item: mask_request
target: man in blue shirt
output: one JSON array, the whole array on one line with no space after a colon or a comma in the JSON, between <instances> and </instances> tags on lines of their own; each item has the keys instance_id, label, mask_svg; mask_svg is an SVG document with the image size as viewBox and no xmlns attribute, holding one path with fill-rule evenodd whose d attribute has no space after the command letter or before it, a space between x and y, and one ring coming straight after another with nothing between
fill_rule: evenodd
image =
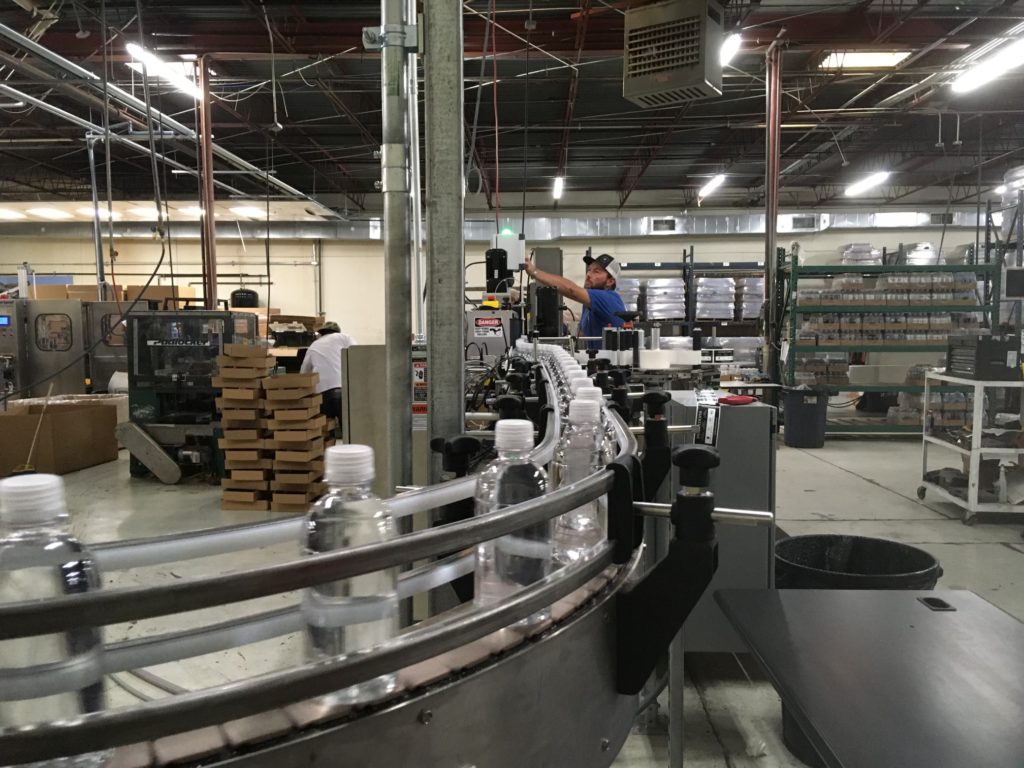
<instances>
[{"instance_id":1,"label":"man in blue shirt","mask_svg":"<svg viewBox=\"0 0 1024 768\"><path fill-rule=\"evenodd\" d=\"M586 278L582 287L564 277L545 272L537 268L531 259L527 257L525 269L527 273L540 284L555 288L564 297L582 303L583 309L580 320L580 337L600 337L607 326L622 327L625 321L614 313L626 311L624 304L616 289L616 281L621 267L610 254L602 254L596 257L586 256L583 261L587 264ZM603 345L598 341L587 342L587 348L599 349Z\"/></svg>"}]
</instances>

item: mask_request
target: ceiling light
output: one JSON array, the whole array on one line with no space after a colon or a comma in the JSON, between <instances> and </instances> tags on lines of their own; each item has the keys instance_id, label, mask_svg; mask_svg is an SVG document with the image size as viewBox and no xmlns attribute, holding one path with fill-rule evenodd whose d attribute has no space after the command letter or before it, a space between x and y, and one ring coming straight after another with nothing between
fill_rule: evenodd
<instances>
[{"instance_id":1,"label":"ceiling light","mask_svg":"<svg viewBox=\"0 0 1024 768\"><path fill-rule=\"evenodd\" d=\"M819 66L820 69L881 69L895 67L910 55L911 51L833 51L822 62Z\"/></svg>"},{"instance_id":2,"label":"ceiling light","mask_svg":"<svg viewBox=\"0 0 1024 768\"><path fill-rule=\"evenodd\" d=\"M1000 195L1004 195L1007 191L1007 186L1005 185L1001 185L994 189L994 193Z\"/></svg>"},{"instance_id":3,"label":"ceiling light","mask_svg":"<svg viewBox=\"0 0 1024 768\"><path fill-rule=\"evenodd\" d=\"M554 182L552 194L555 200L559 200L562 196L564 189L564 177L559 176L554 178Z\"/></svg>"},{"instance_id":4,"label":"ceiling light","mask_svg":"<svg viewBox=\"0 0 1024 768\"><path fill-rule=\"evenodd\" d=\"M76 212L80 215L90 218L94 218L96 214L92 207L78 208ZM97 208L98 216L100 220L107 220L110 216L110 212L104 208ZM120 214L116 211L112 213L112 218L115 220L120 218Z\"/></svg>"},{"instance_id":5,"label":"ceiling light","mask_svg":"<svg viewBox=\"0 0 1024 768\"><path fill-rule=\"evenodd\" d=\"M5 220L10 221L17 220L21 220L26 218L25 214L11 209L0 208L0 220Z\"/></svg>"},{"instance_id":6,"label":"ceiling light","mask_svg":"<svg viewBox=\"0 0 1024 768\"><path fill-rule=\"evenodd\" d=\"M890 176L890 172L886 171L874 173L863 179L848 186L845 192L846 196L857 196L885 182Z\"/></svg>"},{"instance_id":7,"label":"ceiling light","mask_svg":"<svg viewBox=\"0 0 1024 768\"><path fill-rule=\"evenodd\" d=\"M698 192L698 199L702 199L708 196L724 183L726 177L725 174L718 174L707 182Z\"/></svg>"},{"instance_id":8,"label":"ceiling light","mask_svg":"<svg viewBox=\"0 0 1024 768\"><path fill-rule=\"evenodd\" d=\"M742 43L741 35L735 33L726 37L722 43L720 50L720 62L723 67L727 66L732 60L738 52Z\"/></svg>"},{"instance_id":9,"label":"ceiling light","mask_svg":"<svg viewBox=\"0 0 1024 768\"><path fill-rule=\"evenodd\" d=\"M133 207L128 210L129 213L137 217L155 220L158 218L158 210L154 207Z\"/></svg>"},{"instance_id":10,"label":"ceiling light","mask_svg":"<svg viewBox=\"0 0 1024 768\"><path fill-rule=\"evenodd\" d=\"M196 206L186 206L178 209L178 212L183 215L190 217L194 217L198 218L204 216L204 211L202 207Z\"/></svg>"},{"instance_id":11,"label":"ceiling light","mask_svg":"<svg viewBox=\"0 0 1024 768\"><path fill-rule=\"evenodd\" d=\"M38 217L53 220L63 220L73 218L73 214L64 210L46 207L28 209L27 213Z\"/></svg>"},{"instance_id":12,"label":"ceiling light","mask_svg":"<svg viewBox=\"0 0 1024 768\"><path fill-rule=\"evenodd\" d=\"M1024 62L1024 37L1004 47L993 54L983 59L957 77L952 83L952 91L959 93L963 93L971 91L996 79L1011 70L1021 66Z\"/></svg>"},{"instance_id":13,"label":"ceiling light","mask_svg":"<svg viewBox=\"0 0 1024 768\"><path fill-rule=\"evenodd\" d=\"M240 217L260 219L267 217L267 210L253 206L240 206L238 207L232 207L230 211Z\"/></svg>"},{"instance_id":14,"label":"ceiling light","mask_svg":"<svg viewBox=\"0 0 1024 768\"><path fill-rule=\"evenodd\" d=\"M180 68L181 62L171 64L162 60L150 52L133 43L127 43L126 49L133 59L145 64L146 74L150 77L156 77L165 81L174 86L178 90L198 100L202 100L202 91L196 84L184 74Z\"/></svg>"}]
</instances>

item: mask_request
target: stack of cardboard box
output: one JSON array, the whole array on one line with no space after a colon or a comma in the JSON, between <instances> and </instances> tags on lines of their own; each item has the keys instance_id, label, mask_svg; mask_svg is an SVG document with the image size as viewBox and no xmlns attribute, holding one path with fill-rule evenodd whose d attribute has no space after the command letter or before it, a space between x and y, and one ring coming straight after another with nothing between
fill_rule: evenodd
<instances>
[{"instance_id":1,"label":"stack of cardboard box","mask_svg":"<svg viewBox=\"0 0 1024 768\"><path fill-rule=\"evenodd\" d=\"M220 371L213 381L214 386L221 388L221 396L215 401L221 414L223 436L219 445L224 452L227 475L222 481L222 502L224 510L268 510L270 505L273 458L267 448L268 422L265 411L266 402L263 398L263 382L276 364L265 347L246 344L227 344L218 360Z\"/></svg>"},{"instance_id":2,"label":"stack of cardboard box","mask_svg":"<svg viewBox=\"0 0 1024 768\"><path fill-rule=\"evenodd\" d=\"M307 511L310 503L323 492L324 451L327 444L328 421L320 412L322 396L315 391L320 377L314 373L285 374L264 379L269 435L266 445L272 451L274 475L271 484L271 507L274 511L299 513Z\"/></svg>"}]
</instances>

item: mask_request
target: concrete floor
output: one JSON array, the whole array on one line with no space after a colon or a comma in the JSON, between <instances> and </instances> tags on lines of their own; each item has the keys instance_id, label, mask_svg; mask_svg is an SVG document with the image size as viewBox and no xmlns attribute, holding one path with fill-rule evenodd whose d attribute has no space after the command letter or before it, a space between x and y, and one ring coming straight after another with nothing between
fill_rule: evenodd
<instances>
[{"instance_id":1,"label":"concrete floor","mask_svg":"<svg viewBox=\"0 0 1024 768\"><path fill-rule=\"evenodd\" d=\"M1021 523L962 525L958 509L946 503L915 498L921 469L919 444L911 440L832 440L821 450L802 450L780 447L778 454L777 523L790 535L837 532L886 538L919 546L937 557L944 570L940 588L970 589L1024 621L1024 541L1021 537ZM801 765L782 746L779 699L747 656L692 654L686 658L689 680L685 695L686 768L730 767L787 768ZM224 512L220 508L218 487L196 485L173 487L129 478L126 452L118 461L66 476L70 508L77 534L88 543L137 538L275 518L271 513ZM228 652L201 657L184 664L165 665L151 670L181 688L200 688L286 666L300 659L300 637L288 636ZM170 566L104 574L108 585L149 584L249 567L295 556L299 543L226 557L202 559ZM297 596L290 594L164 620L110 627L109 641L175 629L194 621L216 621L293 602ZM643 768L668 765L666 737L662 734L634 734L615 764L616 768ZM137 696L159 697L167 694L128 675L119 675L110 687L112 707L137 702Z\"/></svg>"}]
</instances>

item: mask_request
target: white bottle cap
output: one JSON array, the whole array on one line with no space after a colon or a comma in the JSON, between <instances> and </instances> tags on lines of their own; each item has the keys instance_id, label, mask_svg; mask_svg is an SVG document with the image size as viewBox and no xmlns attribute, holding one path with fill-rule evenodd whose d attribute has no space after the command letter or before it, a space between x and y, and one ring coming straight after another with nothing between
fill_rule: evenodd
<instances>
[{"instance_id":1,"label":"white bottle cap","mask_svg":"<svg viewBox=\"0 0 1024 768\"><path fill-rule=\"evenodd\" d=\"M363 484L371 482L375 477L374 452L372 447L364 445L335 445L327 448L325 454L325 480L330 484L340 485Z\"/></svg>"},{"instance_id":2,"label":"white bottle cap","mask_svg":"<svg viewBox=\"0 0 1024 768\"><path fill-rule=\"evenodd\" d=\"M578 366L574 364L568 373L570 380L580 379L589 380L587 373Z\"/></svg>"},{"instance_id":3,"label":"white bottle cap","mask_svg":"<svg viewBox=\"0 0 1024 768\"><path fill-rule=\"evenodd\" d=\"M498 451L512 450L517 451L528 451L534 447L534 426L531 421L519 419L505 419L497 422L495 428L495 446Z\"/></svg>"},{"instance_id":4,"label":"white bottle cap","mask_svg":"<svg viewBox=\"0 0 1024 768\"><path fill-rule=\"evenodd\" d=\"M577 424L596 424L600 423L600 410L601 406L599 402L592 400L575 399L570 402L568 412L568 416L570 423Z\"/></svg>"},{"instance_id":5,"label":"white bottle cap","mask_svg":"<svg viewBox=\"0 0 1024 768\"><path fill-rule=\"evenodd\" d=\"M575 396L579 389L589 387L594 387L592 380L584 375L584 376L575 378L570 381L569 386L572 393Z\"/></svg>"},{"instance_id":6,"label":"white bottle cap","mask_svg":"<svg viewBox=\"0 0 1024 768\"><path fill-rule=\"evenodd\" d=\"M605 401L603 392L599 387L591 386L581 386L574 393L575 399L580 400L589 400L601 404Z\"/></svg>"},{"instance_id":7,"label":"white bottle cap","mask_svg":"<svg viewBox=\"0 0 1024 768\"><path fill-rule=\"evenodd\" d=\"M63 481L60 476L49 474L33 474L13 477L0 481L0 517L4 522L23 525L27 524L44 523L66 515L67 511Z\"/></svg>"}]
</instances>

